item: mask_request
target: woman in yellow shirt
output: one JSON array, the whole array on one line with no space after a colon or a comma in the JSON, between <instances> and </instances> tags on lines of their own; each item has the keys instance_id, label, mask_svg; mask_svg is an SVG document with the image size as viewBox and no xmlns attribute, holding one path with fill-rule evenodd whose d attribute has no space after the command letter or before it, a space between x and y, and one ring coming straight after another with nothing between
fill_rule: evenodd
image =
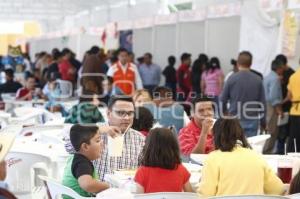
<instances>
[{"instance_id":1,"label":"woman in yellow shirt","mask_svg":"<svg viewBox=\"0 0 300 199\"><path fill-rule=\"evenodd\" d=\"M290 77L288 87L288 97L286 98L292 102L292 106L290 110L289 125L290 123L289 130L289 134L290 138L288 140L288 152L295 152L295 150L300 151L300 135L299 131L300 125L300 78L300 69L299 69ZM296 150L294 147L296 143Z\"/></svg>"},{"instance_id":2,"label":"woman in yellow shirt","mask_svg":"<svg viewBox=\"0 0 300 199\"><path fill-rule=\"evenodd\" d=\"M215 124L213 128L214 139L216 151L210 153L207 158L204 164L200 185L197 191L201 196L219 196L257 194L265 194L280 195L284 193L284 186L282 182L270 168L260 155L253 151L247 141L243 131L237 119L219 119Z\"/></svg>"}]
</instances>

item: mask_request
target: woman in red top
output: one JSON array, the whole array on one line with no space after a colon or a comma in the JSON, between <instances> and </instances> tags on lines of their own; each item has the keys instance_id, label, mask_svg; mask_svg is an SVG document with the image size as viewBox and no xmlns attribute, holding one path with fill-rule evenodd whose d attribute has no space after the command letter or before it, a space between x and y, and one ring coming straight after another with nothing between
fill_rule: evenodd
<instances>
[{"instance_id":1,"label":"woman in red top","mask_svg":"<svg viewBox=\"0 0 300 199\"><path fill-rule=\"evenodd\" d=\"M165 128L156 128L151 130L148 136L139 161L140 167L137 172L134 179L137 184L137 193L169 192L193 192L191 185L189 182L190 174L187 170L181 163L179 148L178 143L175 137L169 129Z\"/></svg>"}]
</instances>

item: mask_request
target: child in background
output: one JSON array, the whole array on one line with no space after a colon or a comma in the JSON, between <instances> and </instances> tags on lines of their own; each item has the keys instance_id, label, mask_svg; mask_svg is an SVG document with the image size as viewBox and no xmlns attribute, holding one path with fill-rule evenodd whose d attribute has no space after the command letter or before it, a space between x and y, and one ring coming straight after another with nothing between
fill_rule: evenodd
<instances>
[{"instance_id":1,"label":"child in background","mask_svg":"<svg viewBox=\"0 0 300 199\"><path fill-rule=\"evenodd\" d=\"M140 167L137 172L134 179L137 184L137 193L169 192L183 192L181 191L189 192L193 192L190 182L189 183L190 174L187 170L181 163L179 148L178 143L175 137L169 129L165 128L156 128L151 130L148 136L139 161Z\"/></svg>"},{"instance_id":2,"label":"child in background","mask_svg":"<svg viewBox=\"0 0 300 199\"><path fill-rule=\"evenodd\" d=\"M150 130L153 126L154 122L154 119L152 114L147 108L143 107L136 107L136 113L134 118L132 127L133 129L138 131L144 135L145 136L147 136L148 135Z\"/></svg>"},{"instance_id":3,"label":"child in background","mask_svg":"<svg viewBox=\"0 0 300 199\"><path fill-rule=\"evenodd\" d=\"M45 96L47 97L48 101L45 106L46 109L53 113L58 112L60 112L64 118L65 117L68 115L68 114L64 107L59 101L59 100L61 96L61 91L59 87L59 84L56 79L50 79L47 84L47 90L43 91Z\"/></svg>"},{"instance_id":4,"label":"child in background","mask_svg":"<svg viewBox=\"0 0 300 199\"><path fill-rule=\"evenodd\" d=\"M90 91L86 90L83 90L82 94L79 99L79 104L74 105L69 112L69 113L65 120L65 123L70 123L75 124L79 123L84 124L88 124L101 123L105 122L103 116L99 110L98 107L100 104L100 102L95 93L95 92Z\"/></svg>"},{"instance_id":5,"label":"child in background","mask_svg":"<svg viewBox=\"0 0 300 199\"><path fill-rule=\"evenodd\" d=\"M99 158L102 148L102 144L100 138L100 134L99 130L97 126L85 126L76 124L71 127L70 133L70 140L73 146L76 151L76 153L69 158L66 166L64 172L63 180L62 184L76 191L80 195L86 197L91 197L95 194L109 188L108 184L97 180L98 178L93 165L91 161ZM70 197L64 196L63 199L70 199Z\"/></svg>"}]
</instances>

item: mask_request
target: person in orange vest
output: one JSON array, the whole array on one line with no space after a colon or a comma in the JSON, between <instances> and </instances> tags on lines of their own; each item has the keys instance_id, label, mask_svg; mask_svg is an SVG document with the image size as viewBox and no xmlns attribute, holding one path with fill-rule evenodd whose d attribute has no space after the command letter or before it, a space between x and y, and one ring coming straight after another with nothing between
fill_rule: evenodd
<instances>
[{"instance_id":1,"label":"person in orange vest","mask_svg":"<svg viewBox=\"0 0 300 199\"><path fill-rule=\"evenodd\" d=\"M134 91L137 89L141 89L143 88L141 78L137 68L134 64L129 62L129 58L127 49L121 48L118 51L118 62L117 62L108 69L107 76L113 77L113 81L115 85L116 86L122 90L124 94L129 95L133 95Z\"/></svg>"}]
</instances>

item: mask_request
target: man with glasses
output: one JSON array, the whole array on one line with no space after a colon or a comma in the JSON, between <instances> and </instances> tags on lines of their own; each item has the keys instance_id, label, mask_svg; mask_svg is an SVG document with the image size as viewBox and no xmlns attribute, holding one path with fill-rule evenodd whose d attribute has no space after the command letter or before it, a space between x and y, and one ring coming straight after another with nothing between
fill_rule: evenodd
<instances>
[{"instance_id":1,"label":"man with glasses","mask_svg":"<svg viewBox=\"0 0 300 199\"><path fill-rule=\"evenodd\" d=\"M135 113L135 111L132 98L127 96L112 96L108 104L108 109L107 113L109 126L100 126L100 132L102 133L103 149L101 157L93 162L95 168L99 175L99 179L103 182L105 174L111 173L116 170L125 169L134 169L138 167L138 159L144 145L145 139L141 133L130 128L132 125ZM122 156L118 157L113 157L109 156L108 149L108 136L114 137L117 136L124 136L123 143L123 147ZM66 150L71 153L74 152L73 148L68 140L66 146Z\"/></svg>"}]
</instances>

